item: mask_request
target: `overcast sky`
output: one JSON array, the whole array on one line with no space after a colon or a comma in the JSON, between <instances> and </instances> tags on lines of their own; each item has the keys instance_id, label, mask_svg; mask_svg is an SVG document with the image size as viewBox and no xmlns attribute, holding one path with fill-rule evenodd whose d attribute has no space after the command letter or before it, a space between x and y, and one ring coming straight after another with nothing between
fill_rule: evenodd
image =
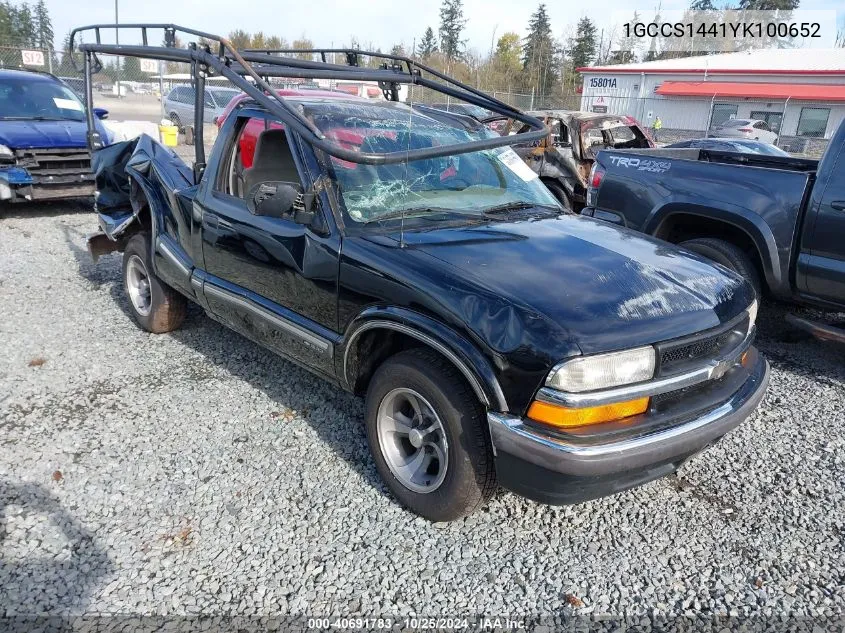
<instances>
[{"instance_id":1,"label":"overcast sky","mask_svg":"<svg viewBox=\"0 0 845 633\"><path fill-rule=\"evenodd\" d=\"M441 0L118 0L120 22L170 22L222 35L237 27L250 32L262 30L268 35L278 35L291 41L305 34L319 47L338 46L349 43L353 35L365 46L371 43L385 50L396 43L404 43L409 49L415 38L418 42L429 24L437 32ZM464 13L468 20L465 32L468 47L483 53L489 51L492 39L510 30L524 35L530 15L540 3L536 0L464 0ZM581 3L574 0L548 0L547 6L555 36L561 39L580 17L586 14L609 32L614 12L632 13L636 6L643 16L651 16L659 2L663 10L684 9L690 0L649 0L634 5L628 0L608 0ZM59 46L70 28L93 23L113 23L115 0L47 0ZM842 7L842 0L803 0L802 9L836 9ZM845 19L845 11L840 9L840 23Z\"/></svg>"}]
</instances>

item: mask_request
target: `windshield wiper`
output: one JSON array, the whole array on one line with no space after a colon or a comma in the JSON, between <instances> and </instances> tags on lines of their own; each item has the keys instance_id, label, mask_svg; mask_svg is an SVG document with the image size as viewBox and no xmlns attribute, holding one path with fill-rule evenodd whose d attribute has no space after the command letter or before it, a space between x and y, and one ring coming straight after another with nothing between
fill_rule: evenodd
<instances>
[{"instance_id":1,"label":"windshield wiper","mask_svg":"<svg viewBox=\"0 0 845 633\"><path fill-rule=\"evenodd\" d=\"M518 202L510 202L482 209L484 214L494 214L503 212L533 208L540 208L558 212L563 210L561 208L553 205L540 203L532 203L522 201Z\"/></svg>"},{"instance_id":2,"label":"windshield wiper","mask_svg":"<svg viewBox=\"0 0 845 633\"><path fill-rule=\"evenodd\" d=\"M385 220L398 219L404 216L410 218L426 217L432 215L454 214L461 215L471 215L478 216L478 212L469 212L455 209L440 207L417 207L413 208L392 211L371 219L365 221L364 224L368 224ZM424 215L415 215L421 213Z\"/></svg>"}]
</instances>

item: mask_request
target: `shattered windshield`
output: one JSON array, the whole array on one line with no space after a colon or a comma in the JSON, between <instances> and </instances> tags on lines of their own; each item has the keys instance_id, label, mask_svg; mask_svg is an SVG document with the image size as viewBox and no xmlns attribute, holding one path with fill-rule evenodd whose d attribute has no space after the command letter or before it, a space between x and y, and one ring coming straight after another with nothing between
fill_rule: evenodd
<instances>
[{"instance_id":1,"label":"shattered windshield","mask_svg":"<svg viewBox=\"0 0 845 633\"><path fill-rule=\"evenodd\" d=\"M409 218L433 214L481 216L493 210L538 206L560 210L559 205L535 174L509 147L381 166L358 164L331 157L332 172L348 217L357 224L404 216ZM347 148L370 153L386 153L450 145L497 136L482 126L471 129L438 119L403 105L324 102L306 107L306 113L329 138Z\"/></svg>"},{"instance_id":2,"label":"shattered windshield","mask_svg":"<svg viewBox=\"0 0 845 633\"><path fill-rule=\"evenodd\" d=\"M23 119L62 120L85 121L85 113L83 104L72 90L58 81L49 81L39 78L35 80L27 78L5 78L0 84L0 119Z\"/></svg>"}]
</instances>

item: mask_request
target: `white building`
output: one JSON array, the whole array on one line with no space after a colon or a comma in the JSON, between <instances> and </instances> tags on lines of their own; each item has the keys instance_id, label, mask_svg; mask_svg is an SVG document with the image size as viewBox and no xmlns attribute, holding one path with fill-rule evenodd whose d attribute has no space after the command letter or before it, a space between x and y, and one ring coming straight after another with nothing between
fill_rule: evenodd
<instances>
[{"instance_id":1,"label":"white building","mask_svg":"<svg viewBox=\"0 0 845 633\"><path fill-rule=\"evenodd\" d=\"M729 118L764 119L782 138L829 139L845 117L845 48L833 49L775 49L692 57L611 66L579 68L584 78L581 110L631 115L650 126L656 117L660 117L664 129L678 134L703 132Z\"/></svg>"}]
</instances>

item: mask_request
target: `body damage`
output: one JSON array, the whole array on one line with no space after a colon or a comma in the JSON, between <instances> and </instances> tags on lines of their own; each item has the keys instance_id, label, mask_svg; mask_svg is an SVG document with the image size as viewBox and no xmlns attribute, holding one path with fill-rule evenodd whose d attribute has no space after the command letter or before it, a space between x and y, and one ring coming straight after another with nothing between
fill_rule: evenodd
<instances>
[{"instance_id":1,"label":"body damage","mask_svg":"<svg viewBox=\"0 0 845 633\"><path fill-rule=\"evenodd\" d=\"M597 151L601 148L649 148L654 146L643 128L634 118L575 111L547 110L530 112L531 115L543 121L550 130L548 137L532 144L515 145L515 149L520 156L545 182L557 185L564 191L573 210L578 211L586 204L587 180ZM487 119L488 126L506 135L517 131L519 125L510 119L505 126L494 126L498 119Z\"/></svg>"},{"instance_id":2,"label":"body damage","mask_svg":"<svg viewBox=\"0 0 845 633\"><path fill-rule=\"evenodd\" d=\"M77 97L57 78L47 73L8 69L0 69L0 86L4 92L0 112L0 201L16 202L67 198L91 195L94 191L90 152L87 146L87 126L83 117L84 107ZM101 137L108 143L109 136L100 120L96 117L94 124ZM98 109L97 116L106 116L106 110Z\"/></svg>"},{"instance_id":3,"label":"body damage","mask_svg":"<svg viewBox=\"0 0 845 633\"><path fill-rule=\"evenodd\" d=\"M524 408L554 362L576 355L623 349L679 337L718 326L733 317L753 300L750 290L739 278L701 259L685 256L671 246L601 222L569 215L543 219L501 222L431 231L405 232L403 249L398 235L345 238L340 270L339 327L341 331L353 323L364 306L391 303L447 324L480 349L497 377L511 410Z\"/></svg>"}]
</instances>

